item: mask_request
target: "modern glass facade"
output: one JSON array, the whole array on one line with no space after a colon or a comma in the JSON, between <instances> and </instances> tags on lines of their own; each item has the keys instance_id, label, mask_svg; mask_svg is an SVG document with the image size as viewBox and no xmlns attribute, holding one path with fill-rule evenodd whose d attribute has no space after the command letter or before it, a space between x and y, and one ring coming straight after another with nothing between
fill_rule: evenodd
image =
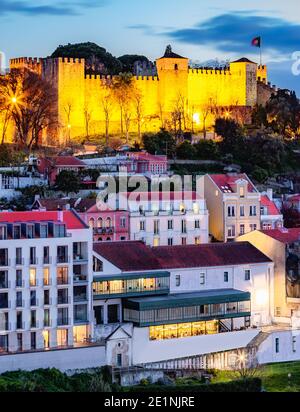
<instances>
[{"instance_id":1,"label":"modern glass facade","mask_svg":"<svg viewBox=\"0 0 300 412\"><path fill-rule=\"evenodd\" d=\"M123 297L158 294L165 294L169 293L169 276L169 273L149 275L144 274L138 275L126 276L118 278L107 279L95 278L93 285L93 293L94 299L101 299L109 297Z\"/></svg>"},{"instance_id":2,"label":"modern glass facade","mask_svg":"<svg viewBox=\"0 0 300 412\"><path fill-rule=\"evenodd\" d=\"M187 323L204 320L202 321L248 317L251 313L251 309L250 294L231 290L226 291L220 291L218 296L218 291L194 293L186 294L170 295L163 297L140 299L128 299L124 304L124 321L133 323L141 327L181 323Z\"/></svg>"}]
</instances>

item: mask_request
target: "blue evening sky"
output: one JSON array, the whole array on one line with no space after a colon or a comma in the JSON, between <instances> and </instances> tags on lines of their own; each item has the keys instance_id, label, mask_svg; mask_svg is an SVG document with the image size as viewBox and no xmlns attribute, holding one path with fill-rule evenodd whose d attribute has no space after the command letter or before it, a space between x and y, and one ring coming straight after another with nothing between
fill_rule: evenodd
<instances>
[{"instance_id":1,"label":"blue evening sky","mask_svg":"<svg viewBox=\"0 0 300 412\"><path fill-rule=\"evenodd\" d=\"M274 0L270 1L252 0L122 0L0 0L0 23L1 27L0 50L6 54L7 58L22 56L48 56L60 44L88 41L94 42L104 47L115 56L131 53L144 54L153 60L162 55L167 44L172 44L173 50L194 60L203 61L211 59L227 60L245 56L258 61L259 52L249 44L254 36L262 35L264 62L268 64L270 69L270 80L279 86L293 88L300 94L300 76L293 75L291 69L293 63L292 54L296 51L300 51L300 7L299 0Z\"/></svg>"}]
</instances>

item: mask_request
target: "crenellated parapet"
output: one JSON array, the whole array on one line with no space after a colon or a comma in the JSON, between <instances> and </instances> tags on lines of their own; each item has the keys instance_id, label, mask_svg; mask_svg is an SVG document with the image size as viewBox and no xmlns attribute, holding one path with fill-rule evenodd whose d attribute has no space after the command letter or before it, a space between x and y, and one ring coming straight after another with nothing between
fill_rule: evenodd
<instances>
[{"instance_id":1,"label":"crenellated parapet","mask_svg":"<svg viewBox=\"0 0 300 412\"><path fill-rule=\"evenodd\" d=\"M14 58L10 60L10 69L25 69L31 70L40 74L41 72L43 59L42 58L34 57L20 57L18 58Z\"/></svg>"},{"instance_id":2,"label":"crenellated parapet","mask_svg":"<svg viewBox=\"0 0 300 412\"><path fill-rule=\"evenodd\" d=\"M200 67L198 68L189 68L189 74L209 75L231 75L230 69L229 67L219 68L204 67Z\"/></svg>"}]
</instances>

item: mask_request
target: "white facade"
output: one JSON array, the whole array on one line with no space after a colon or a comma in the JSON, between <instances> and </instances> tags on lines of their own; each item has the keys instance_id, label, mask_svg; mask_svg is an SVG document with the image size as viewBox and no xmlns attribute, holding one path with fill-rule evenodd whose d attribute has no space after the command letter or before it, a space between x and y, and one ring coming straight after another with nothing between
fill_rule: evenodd
<instances>
[{"instance_id":1,"label":"white facade","mask_svg":"<svg viewBox=\"0 0 300 412\"><path fill-rule=\"evenodd\" d=\"M19 220L9 224L1 223L0 260L0 343L1 352L17 352L71 346L76 342L83 342L91 335L90 322L92 314L91 287L92 261L91 257L92 241L92 232L81 222L82 227L78 229L64 229L63 213L61 213L62 220L55 223L48 222L44 219L31 222ZM39 224L47 227L48 234L37 236L36 231ZM49 223L62 228L54 234L50 235ZM20 227L22 233L20 238L14 231L16 227ZM33 231L24 236L24 231L29 227L33 227ZM4 235L5 231L11 231L12 237L8 234ZM4 215L14 215L13 212ZM43 212L38 212L43 216Z\"/></svg>"},{"instance_id":2,"label":"white facade","mask_svg":"<svg viewBox=\"0 0 300 412\"><path fill-rule=\"evenodd\" d=\"M208 232L208 221L209 217L204 198L198 198L194 200L190 197L181 199L169 200L157 200L155 195L153 200L144 200L142 197L137 200L136 194L132 194L128 201L128 209L130 212L130 239L135 241L140 240L151 246L166 246L190 244L201 244L208 243L209 239Z\"/></svg>"}]
</instances>

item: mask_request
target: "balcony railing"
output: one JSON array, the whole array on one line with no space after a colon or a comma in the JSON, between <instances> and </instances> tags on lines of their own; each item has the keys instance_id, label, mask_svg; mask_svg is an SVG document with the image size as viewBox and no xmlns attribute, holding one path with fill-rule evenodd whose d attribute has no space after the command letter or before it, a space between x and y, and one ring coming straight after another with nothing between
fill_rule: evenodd
<instances>
[{"instance_id":1,"label":"balcony railing","mask_svg":"<svg viewBox=\"0 0 300 412\"><path fill-rule=\"evenodd\" d=\"M2 259L4 258L0 259L0 267L6 267L10 266L10 259L6 258Z\"/></svg>"},{"instance_id":2,"label":"balcony railing","mask_svg":"<svg viewBox=\"0 0 300 412\"><path fill-rule=\"evenodd\" d=\"M83 302L87 300L87 294L85 293L81 293L83 294L74 295L74 302Z\"/></svg>"},{"instance_id":3,"label":"balcony railing","mask_svg":"<svg viewBox=\"0 0 300 412\"><path fill-rule=\"evenodd\" d=\"M109 228L94 228L93 230L95 235L105 235L105 234L107 235L112 234L110 235L114 234L115 230L114 226Z\"/></svg>"},{"instance_id":4,"label":"balcony railing","mask_svg":"<svg viewBox=\"0 0 300 412\"><path fill-rule=\"evenodd\" d=\"M17 257L15 260L15 266L23 266L24 264L24 258L20 257Z\"/></svg>"},{"instance_id":5,"label":"balcony railing","mask_svg":"<svg viewBox=\"0 0 300 412\"><path fill-rule=\"evenodd\" d=\"M70 281L69 277L57 277L57 285L67 285L71 282Z\"/></svg>"},{"instance_id":6,"label":"balcony railing","mask_svg":"<svg viewBox=\"0 0 300 412\"><path fill-rule=\"evenodd\" d=\"M77 284L82 283L84 283L88 282L88 276L86 275L81 275L83 274L79 275L75 274L73 276L73 282Z\"/></svg>"},{"instance_id":7,"label":"balcony railing","mask_svg":"<svg viewBox=\"0 0 300 412\"><path fill-rule=\"evenodd\" d=\"M58 264L65 264L70 262L70 257L65 255L60 255L62 256L57 256L57 260L56 260Z\"/></svg>"},{"instance_id":8,"label":"balcony railing","mask_svg":"<svg viewBox=\"0 0 300 412\"><path fill-rule=\"evenodd\" d=\"M67 317L58 317L57 320L57 326L67 326L71 324L71 319Z\"/></svg>"}]
</instances>

